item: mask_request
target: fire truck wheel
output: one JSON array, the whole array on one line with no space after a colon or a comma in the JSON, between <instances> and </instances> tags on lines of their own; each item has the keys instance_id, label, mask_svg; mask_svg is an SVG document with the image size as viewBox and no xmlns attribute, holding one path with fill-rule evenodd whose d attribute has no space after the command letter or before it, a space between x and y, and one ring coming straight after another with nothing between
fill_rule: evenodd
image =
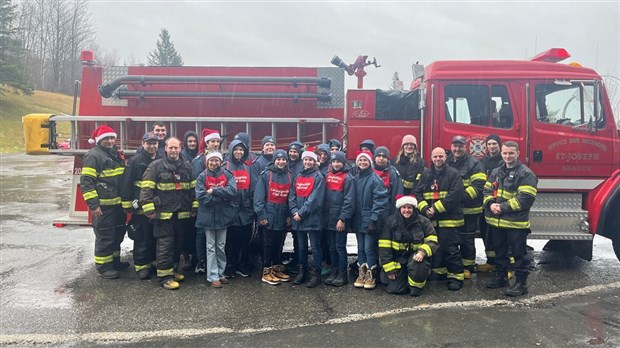
<instances>
[{"instance_id":1,"label":"fire truck wheel","mask_svg":"<svg viewBox=\"0 0 620 348\"><path fill-rule=\"evenodd\" d=\"M612 240L613 248L617 258L620 262L620 234L617 234Z\"/></svg>"}]
</instances>

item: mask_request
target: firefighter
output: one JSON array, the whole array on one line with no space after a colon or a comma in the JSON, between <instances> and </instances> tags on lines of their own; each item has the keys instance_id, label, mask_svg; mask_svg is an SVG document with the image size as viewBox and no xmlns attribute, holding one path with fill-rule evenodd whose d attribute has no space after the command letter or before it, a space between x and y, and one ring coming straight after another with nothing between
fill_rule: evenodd
<instances>
[{"instance_id":1,"label":"firefighter","mask_svg":"<svg viewBox=\"0 0 620 348\"><path fill-rule=\"evenodd\" d=\"M358 276L354 283L355 287L371 290L376 287L377 247L377 240L378 234L382 226L383 220L388 200L388 192L383 182L371 168L372 158L372 153L365 151L360 151L356 157L356 165L358 169L354 177L356 191L355 196L356 200L354 213L352 221L352 229L356 236L358 248L358 259L357 263L358 271Z\"/></svg>"},{"instance_id":2,"label":"firefighter","mask_svg":"<svg viewBox=\"0 0 620 348\"><path fill-rule=\"evenodd\" d=\"M93 218L93 228L95 235L95 263L97 271L103 278L110 279L119 278L119 271L126 269L130 264L120 261L120 245L125 235L125 214L121 205L120 186L125 167L124 155L114 146L117 135L114 130L105 125L95 128L88 143L97 145L85 154L80 182L83 197Z\"/></svg>"},{"instance_id":3,"label":"firefighter","mask_svg":"<svg viewBox=\"0 0 620 348\"><path fill-rule=\"evenodd\" d=\"M495 289L509 286L508 274L509 264L509 249L515 260L515 270L516 280L506 291L507 296L520 296L528 293L527 283L530 261L527 252L527 236L530 232L529 212L535 200L537 193L537 178L531 170L519 161L519 148L517 142L509 141L502 145L501 153L504 164L497 168L493 169L484 187L484 197L485 215L487 223L494 236L495 244L497 273L495 279L487 284L488 288Z\"/></svg>"},{"instance_id":4,"label":"firefighter","mask_svg":"<svg viewBox=\"0 0 620 348\"><path fill-rule=\"evenodd\" d=\"M417 149L417 139L412 135L408 134L403 137L401 144L401 148L397 156L392 159L391 164L397 169L400 174L403 185L403 193L407 195L411 195L426 165L425 161L420 156Z\"/></svg>"},{"instance_id":5,"label":"firefighter","mask_svg":"<svg viewBox=\"0 0 620 348\"><path fill-rule=\"evenodd\" d=\"M220 152L214 151L209 153L205 156L206 168L197 178L195 192L198 203L198 213L196 221L196 227L202 230L206 237L207 275L207 281L215 288L221 288L223 284L227 284L228 280L224 275L227 260L225 252L227 228L233 224L239 207L237 200L237 187L235 177L231 171L222 166L223 157Z\"/></svg>"},{"instance_id":6,"label":"firefighter","mask_svg":"<svg viewBox=\"0 0 620 348\"><path fill-rule=\"evenodd\" d=\"M161 284L165 289L172 290L180 288L178 283L184 279L183 273L174 272L174 261L178 259L183 243L185 228L191 215L195 213L198 203L194 200L195 194L195 182L192 178L191 168L189 164L180 158L181 146L180 140L175 137L171 137L166 140L166 156L151 163L147 168L143 176L142 188L140 194L140 203L145 214L153 222L154 228L153 234L156 239L156 254L157 276Z\"/></svg>"},{"instance_id":7,"label":"firefighter","mask_svg":"<svg viewBox=\"0 0 620 348\"><path fill-rule=\"evenodd\" d=\"M487 177L489 176L492 170L502 165L503 163L501 152L502 140L497 134L491 134L485 139L485 144L487 153L480 161ZM484 214L481 214L479 221L479 226L481 235L485 248L485 252L487 260L485 264L476 265L476 270L479 272L492 272L496 271L495 264L495 252L493 248L493 237L491 232L488 227Z\"/></svg>"},{"instance_id":8,"label":"firefighter","mask_svg":"<svg viewBox=\"0 0 620 348\"><path fill-rule=\"evenodd\" d=\"M478 221L483 212L482 199L482 193L486 180L486 175L480 162L475 158L465 152L466 137L459 135L452 138L451 153L447 160L450 167L454 168L459 172L464 185L464 193L462 202L465 225L460 230L460 249L464 270L464 279L470 279L475 267L476 250L475 249L475 234L478 229Z\"/></svg>"},{"instance_id":9,"label":"firefighter","mask_svg":"<svg viewBox=\"0 0 620 348\"><path fill-rule=\"evenodd\" d=\"M134 265L138 277L144 280L149 279L151 275L151 263L155 261L155 240L153 236L153 226L150 220L144 214L144 212L139 203L143 175L146 169L151 162L157 159L158 137L152 132L148 132L143 136L142 147L143 151L138 152L128 160L127 166L123 178L122 205L126 212L132 214L130 222L127 229L129 237L134 241L133 253Z\"/></svg>"},{"instance_id":10,"label":"firefighter","mask_svg":"<svg viewBox=\"0 0 620 348\"><path fill-rule=\"evenodd\" d=\"M297 285L302 284L306 278L308 242L309 237L312 251L313 266L309 270L310 277L307 287L312 288L321 284L321 267L322 259L321 236L322 219L321 215L325 191L325 184L323 175L318 170L317 157L316 153L309 151L303 151L302 156L304 168L294 180L288 199L288 203L292 220L292 228L297 235L297 243L299 272L292 283Z\"/></svg>"},{"instance_id":11,"label":"firefighter","mask_svg":"<svg viewBox=\"0 0 620 348\"><path fill-rule=\"evenodd\" d=\"M221 137L218 131L207 128L201 130L201 137L197 157L194 158L191 163L192 167L192 178L195 180L206 168L206 164L205 157L207 153L218 151L221 143ZM195 274L204 274L206 271L206 241L204 233L204 229L197 229L195 242L196 246L196 256L197 260L195 270Z\"/></svg>"},{"instance_id":12,"label":"firefighter","mask_svg":"<svg viewBox=\"0 0 620 348\"><path fill-rule=\"evenodd\" d=\"M331 272L324 283L338 287L348 283L347 268L347 252L346 248L347 238L347 233L354 210L355 198L355 185L353 176L349 173L350 167L346 162L346 158L344 153L340 151L336 151L331 154L330 170L325 178L325 193L322 216L323 220L323 228L326 232L328 247L332 262L332 267Z\"/></svg>"},{"instance_id":13,"label":"firefighter","mask_svg":"<svg viewBox=\"0 0 620 348\"><path fill-rule=\"evenodd\" d=\"M273 286L290 280L290 276L284 273L284 267L281 262L283 239L288 226L290 222L288 204L288 199L293 180L293 175L288 169L286 151L277 149L273 154L274 160L263 172L257 180L254 191L254 211L257 216L257 223L264 228L263 259L262 281Z\"/></svg>"},{"instance_id":14,"label":"firefighter","mask_svg":"<svg viewBox=\"0 0 620 348\"><path fill-rule=\"evenodd\" d=\"M228 228L226 245L227 265L230 274L235 274L245 277L250 275L248 268L248 250L252 232L252 226L254 213L252 203L253 193L250 189L250 168L246 161L249 155L249 151L245 144L240 140L234 140L230 143L231 155L226 159L225 167L232 172L235 178L237 186L237 201L238 207L232 225Z\"/></svg>"},{"instance_id":15,"label":"firefighter","mask_svg":"<svg viewBox=\"0 0 620 348\"><path fill-rule=\"evenodd\" d=\"M408 291L410 295L416 297L420 295L424 287L431 268L430 257L438 250L438 241L436 233L429 219L416 213L417 201L415 197L398 195L395 204L397 211L386 220L379 239L379 256L382 269L381 274L381 280L385 285L385 291L392 294L403 294Z\"/></svg>"},{"instance_id":16,"label":"firefighter","mask_svg":"<svg viewBox=\"0 0 620 348\"><path fill-rule=\"evenodd\" d=\"M435 279L448 279L447 286L450 291L460 291L464 279L462 258L459 249L459 229L464 226L464 218L461 204L464 193L464 187L459 172L446 164L446 153L444 149L437 147L431 153L432 166L424 170L413 195L418 199L418 211L430 219L438 235L438 242L440 246L433 258L432 263L431 276Z\"/></svg>"},{"instance_id":17,"label":"firefighter","mask_svg":"<svg viewBox=\"0 0 620 348\"><path fill-rule=\"evenodd\" d=\"M165 153L165 142L168 138L167 129L165 123L162 121L157 121L153 123L152 131L158 138L158 149L157 154L159 158L164 157Z\"/></svg>"},{"instance_id":18,"label":"firefighter","mask_svg":"<svg viewBox=\"0 0 620 348\"><path fill-rule=\"evenodd\" d=\"M390 153L386 146L380 146L375 149L374 155L373 170L382 180L388 191L388 206L385 213L385 217L392 215L395 211L395 196L403 194L403 185L400 176L400 174L396 168L390 164L390 158L389 160Z\"/></svg>"}]
</instances>

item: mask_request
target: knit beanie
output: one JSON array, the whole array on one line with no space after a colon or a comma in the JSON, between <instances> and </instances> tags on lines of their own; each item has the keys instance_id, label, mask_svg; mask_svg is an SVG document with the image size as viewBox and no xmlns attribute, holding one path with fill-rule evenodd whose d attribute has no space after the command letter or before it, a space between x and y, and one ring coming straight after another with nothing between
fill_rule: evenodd
<instances>
[{"instance_id":1,"label":"knit beanie","mask_svg":"<svg viewBox=\"0 0 620 348\"><path fill-rule=\"evenodd\" d=\"M485 146L487 142L492 139L493 140L495 140L498 144L501 149L502 145L502 142L500 136L496 134L489 134L485 140Z\"/></svg>"}]
</instances>

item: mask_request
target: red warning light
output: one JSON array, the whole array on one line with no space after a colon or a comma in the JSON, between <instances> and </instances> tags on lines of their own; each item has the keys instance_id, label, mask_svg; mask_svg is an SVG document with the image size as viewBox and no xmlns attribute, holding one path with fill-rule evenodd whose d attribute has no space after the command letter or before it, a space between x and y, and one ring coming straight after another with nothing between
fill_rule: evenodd
<instances>
[{"instance_id":1,"label":"red warning light","mask_svg":"<svg viewBox=\"0 0 620 348\"><path fill-rule=\"evenodd\" d=\"M571 57L571 56L565 49L561 48L553 48L538 54L534 57L529 60L533 61L544 62L556 63Z\"/></svg>"}]
</instances>

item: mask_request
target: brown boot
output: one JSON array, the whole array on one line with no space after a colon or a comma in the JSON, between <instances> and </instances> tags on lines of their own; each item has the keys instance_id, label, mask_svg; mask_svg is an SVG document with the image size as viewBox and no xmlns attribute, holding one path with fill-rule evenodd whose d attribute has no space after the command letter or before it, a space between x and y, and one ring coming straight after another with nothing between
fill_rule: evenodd
<instances>
[{"instance_id":1,"label":"brown boot","mask_svg":"<svg viewBox=\"0 0 620 348\"><path fill-rule=\"evenodd\" d=\"M365 279L367 274L368 268L367 264L363 263L365 264L360 265L358 269L358 276L354 283L354 286L358 288L363 288L365 284Z\"/></svg>"},{"instance_id":2,"label":"brown boot","mask_svg":"<svg viewBox=\"0 0 620 348\"><path fill-rule=\"evenodd\" d=\"M271 267L265 267L264 269L263 267L262 277L262 281L268 284L272 285L276 285L280 284L280 279L273 275L273 272Z\"/></svg>"},{"instance_id":3,"label":"brown boot","mask_svg":"<svg viewBox=\"0 0 620 348\"><path fill-rule=\"evenodd\" d=\"M373 268L367 270L363 288L366 289L370 290L375 289L376 285L376 281L375 276L376 266L371 267Z\"/></svg>"},{"instance_id":4,"label":"brown boot","mask_svg":"<svg viewBox=\"0 0 620 348\"><path fill-rule=\"evenodd\" d=\"M272 267L272 275L280 279L281 282L287 282L291 280L291 277L285 273L284 274L285 269L285 265L277 265Z\"/></svg>"}]
</instances>

